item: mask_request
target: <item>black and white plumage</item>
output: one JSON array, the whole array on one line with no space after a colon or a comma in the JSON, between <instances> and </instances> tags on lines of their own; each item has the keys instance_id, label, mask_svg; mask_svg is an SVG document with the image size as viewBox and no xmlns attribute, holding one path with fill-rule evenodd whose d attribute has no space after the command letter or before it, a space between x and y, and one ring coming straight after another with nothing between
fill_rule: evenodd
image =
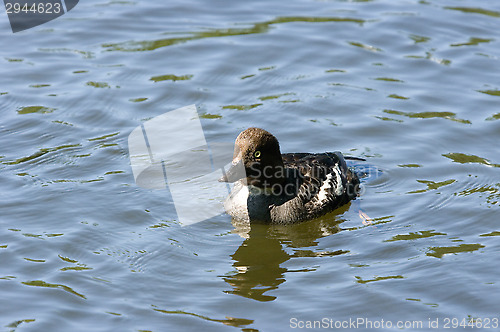
<instances>
[{"instance_id":1,"label":"black and white plumage","mask_svg":"<svg viewBox=\"0 0 500 332\"><path fill-rule=\"evenodd\" d=\"M278 224L287 224L312 219L332 211L356 198L358 193L359 185L359 180L355 173L349 170L343 156L340 152L329 152L317 154L301 153L281 154L278 141L275 137L265 130L257 128L250 128L240 133L236 140L232 166L220 180L226 182L235 182L234 188L224 204L227 212L236 219L264 222Z\"/></svg>"}]
</instances>

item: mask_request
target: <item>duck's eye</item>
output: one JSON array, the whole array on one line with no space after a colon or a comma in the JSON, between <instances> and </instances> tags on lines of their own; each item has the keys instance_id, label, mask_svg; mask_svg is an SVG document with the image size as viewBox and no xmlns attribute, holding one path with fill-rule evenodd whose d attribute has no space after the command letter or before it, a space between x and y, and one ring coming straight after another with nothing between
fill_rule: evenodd
<instances>
[{"instance_id":1,"label":"duck's eye","mask_svg":"<svg viewBox=\"0 0 500 332\"><path fill-rule=\"evenodd\" d=\"M258 158L261 156L261 152L260 151L256 151L254 154L255 157Z\"/></svg>"}]
</instances>

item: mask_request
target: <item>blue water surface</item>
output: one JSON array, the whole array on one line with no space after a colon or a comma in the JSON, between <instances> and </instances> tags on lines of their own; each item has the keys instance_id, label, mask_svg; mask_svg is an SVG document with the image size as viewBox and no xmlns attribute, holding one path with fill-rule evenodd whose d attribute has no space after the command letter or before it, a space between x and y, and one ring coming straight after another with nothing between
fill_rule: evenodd
<instances>
[{"instance_id":1,"label":"blue water surface","mask_svg":"<svg viewBox=\"0 0 500 332\"><path fill-rule=\"evenodd\" d=\"M500 182L499 178L500 104L500 4L493 1L452 0L436 1L341 0L241 1L128 1L84 0L62 17L24 32L12 33L6 15L0 16L0 259L1 329L7 331L272 331L330 328L355 320L359 331L402 329L419 331L458 327L455 323L499 325L498 275ZM278 137L283 152L342 151L345 155L364 158L378 175L365 182L363 195L352 204L319 219L291 226L239 225L225 214L182 228L169 191L146 189L136 186L129 161L127 137L138 125L165 112L196 103L207 142L232 142L239 132L251 126L262 127ZM360 218L360 207L371 221Z\"/></svg>"}]
</instances>

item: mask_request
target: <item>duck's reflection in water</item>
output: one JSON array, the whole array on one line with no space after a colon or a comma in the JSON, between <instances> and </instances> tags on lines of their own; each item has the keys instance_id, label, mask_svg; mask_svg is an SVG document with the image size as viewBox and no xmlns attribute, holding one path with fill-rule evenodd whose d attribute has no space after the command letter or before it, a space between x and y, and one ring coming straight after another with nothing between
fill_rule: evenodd
<instances>
[{"instance_id":1,"label":"duck's reflection in water","mask_svg":"<svg viewBox=\"0 0 500 332\"><path fill-rule=\"evenodd\" d=\"M315 251L314 247L318 244L318 239L335 234L341 230L339 224L344 221L339 215L349 208L347 207L317 219L293 225L275 225L253 224L233 220L234 232L246 239L232 256L234 270L221 277L233 288L224 292L238 295L260 301L274 301L276 297L264 293L277 288L286 281L285 274L289 269L283 267L283 263L294 257L315 257L339 255L348 252L343 250L329 251Z\"/></svg>"}]
</instances>

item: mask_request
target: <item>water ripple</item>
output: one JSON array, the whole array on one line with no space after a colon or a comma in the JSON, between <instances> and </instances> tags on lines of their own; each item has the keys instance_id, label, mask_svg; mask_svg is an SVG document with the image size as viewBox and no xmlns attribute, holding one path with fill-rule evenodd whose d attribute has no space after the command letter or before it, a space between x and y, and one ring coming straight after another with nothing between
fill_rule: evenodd
<instances>
[{"instance_id":1,"label":"water ripple","mask_svg":"<svg viewBox=\"0 0 500 332\"><path fill-rule=\"evenodd\" d=\"M72 14L18 35L5 28L0 34L5 45L1 59L0 204L3 300L2 317L8 329L57 330L91 329L181 330L187 326L203 329L282 330L304 302L303 319L322 320L326 308L335 308L335 318L344 320L361 311L366 319L385 320L465 316L474 313L496 316L499 270L494 263L498 255L500 190L498 148L499 134L498 85L498 7L469 0L437 2L419 1L346 0L278 3L260 0L252 3L217 0L210 6L199 1L139 2L81 1ZM369 159L364 167L353 165L363 180L364 194L343 208L315 220L287 227L233 223L225 213L195 225L180 227L170 191L141 189L135 185L127 150L127 135L144 121L193 102L200 105L200 117L207 140L233 141L240 131L251 126L262 126L277 135L283 152L319 152L339 150L348 155Z\"/></svg>"},{"instance_id":2,"label":"water ripple","mask_svg":"<svg viewBox=\"0 0 500 332\"><path fill-rule=\"evenodd\" d=\"M273 20L263 22L255 23L249 28L237 28L215 29L208 31L188 33L189 37L181 37L161 39L152 41L133 41L121 43L115 43L103 44L102 47L109 51L135 52L148 51L152 51L164 47L184 43L189 41L210 38L234 36L254 34L259 34L268 32L271 26L277 24L281 24L297 22L317 23L334 22L343 22L360 24L361 25L367 21L354 18L332 17L278 17ZM187 33L181 33L184 35Z\"/></svg>"},{"instance_id":3,"label":"water ripple","mask_svg":"<svg viewBox=\"0 0 500 332\"><path fill-rule=\"evenodd\" d=\"M86 299L86 296L75 291L70 287L65 285L59 284L54 284L48 283L42 280L32 280L34 281L30 281L22 282L22 284L29 286L39 287L43 287L60 289L77 296L81 298Z\"/></svg>"}]
</instances>

